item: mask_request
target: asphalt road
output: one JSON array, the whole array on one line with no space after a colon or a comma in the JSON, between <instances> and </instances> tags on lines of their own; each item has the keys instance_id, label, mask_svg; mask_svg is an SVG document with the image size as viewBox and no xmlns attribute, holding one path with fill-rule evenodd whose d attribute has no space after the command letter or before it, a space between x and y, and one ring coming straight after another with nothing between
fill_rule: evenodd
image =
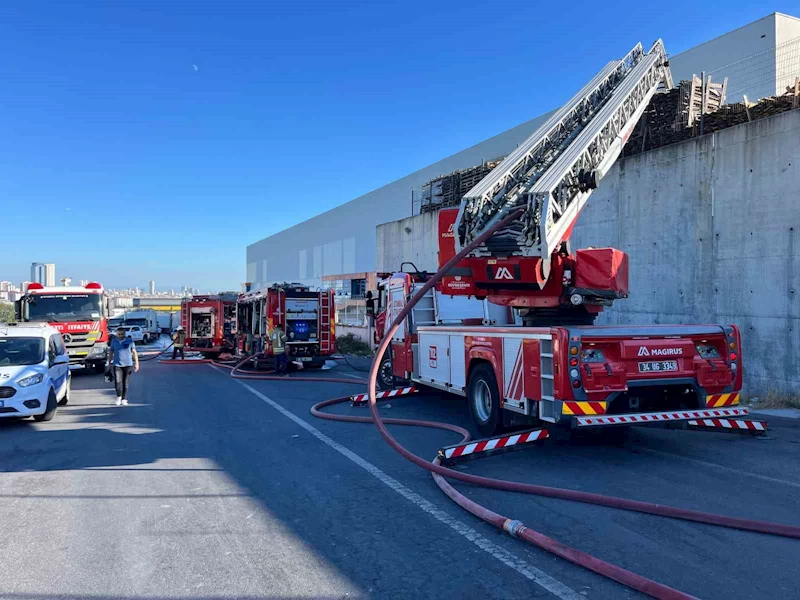
<instances>
[{"instance_id":1,"label":"asphalt road","mask_svg":"<svg viewBox=\"0 0 800 600\"><path fill-rule=\"evenodd\" d=\"M0 599L265 598L639 598L637 593L511 538L463 512L439 491L428 474L397 456L370 426L315 420L307 411L315 401L360 391L359 374L344 365L320 374L354 376L354 383L238 382L208 365L162 365L150 362L133 378L129 407L113 407L114 392L99 376L74 374L72 401L49 423L0 421L0 549ZM516 453L468 462L462 468L474 473L604 493L732 515L800 525L800 422L774 419L768 439L712 433L639 430L622 446L601 445L591 440L552 442ZM797 598L800 585L797 541L592 506L457 485L468 496L563 542L701 598ZM395 400L382 409L387 415L430 418L467 425L466 407L456 399L419 396ZM427 429L397 428L396 436L412 450L433 458L437 447L458 441L453 434ZM367 410L341 406L333 410L366 415Z\"/></svg>"}]
</instances>

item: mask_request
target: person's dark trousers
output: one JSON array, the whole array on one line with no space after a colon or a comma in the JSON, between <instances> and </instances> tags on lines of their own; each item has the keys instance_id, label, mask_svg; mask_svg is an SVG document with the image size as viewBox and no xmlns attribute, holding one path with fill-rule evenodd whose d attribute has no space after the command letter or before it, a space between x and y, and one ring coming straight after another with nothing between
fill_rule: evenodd
<instances>
[{"instance_id":1,"label":"person's dark trousers","mask_svg":"<svg viewBox=\"0 0 800 600\"><path fill-rule=\"evenodd\" d=\"M177 347L173 346L172 360L176 360L176 357L179 352L180 355L182 360L185 359L184 352L184 348L182 347Z\"/></svg>"},{"instance_id":2,"label":"person's dark trousers","mask_svg":"<svg viewBox=\"0 0 800 600\"><path fill-rule=\"evenodd\" d=\"M117 396L127 400L127 395L130 375L132 367L128 366L114 366L115 380L115 385Z\"/></svg>"},{"instance_id":3,"label":"person's dark trousers","mask_svg":"<svg viewBox=\"0 0 800 600\"><path fill-rule=\"evenodd\" d=\"M288 357L286 353L280 353L275 356L276 370L277 375L287 375Z\"/></svg>"}]
</instances>

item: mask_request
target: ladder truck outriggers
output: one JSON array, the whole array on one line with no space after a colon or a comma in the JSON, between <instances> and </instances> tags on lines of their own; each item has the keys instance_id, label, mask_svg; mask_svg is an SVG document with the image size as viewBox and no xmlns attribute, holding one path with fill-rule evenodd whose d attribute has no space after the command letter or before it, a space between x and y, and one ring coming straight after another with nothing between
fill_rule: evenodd
<instances>
[{"instance_id":1,"label":"ladder truck outriggers","mask_svg":"<svg viewBox=\"0 0 800 600\"><path fill-rule=\"evenodd\" d=\"M421 299L394 334L379 371L379 382L384 389L399 382L409 382L466 397L473 421L484 436L492 436L501 426L558 424L576 428L619 426L745 415L747 410L738 407L742 380L741 334L735 325L594 326L597 313L628 294L628 256L614 248L569 249L569 238L582 207L621 153L629 136L659 86L673 87L665 48L659 39L647 53L639 43L623 59L610 62L587 85L462 198L459 208L439 211L439 268L490 228L518 213L460 261ZM386 329L428 277L423 272L396 272L382 283Z\"/></svg>"}]
</instances>

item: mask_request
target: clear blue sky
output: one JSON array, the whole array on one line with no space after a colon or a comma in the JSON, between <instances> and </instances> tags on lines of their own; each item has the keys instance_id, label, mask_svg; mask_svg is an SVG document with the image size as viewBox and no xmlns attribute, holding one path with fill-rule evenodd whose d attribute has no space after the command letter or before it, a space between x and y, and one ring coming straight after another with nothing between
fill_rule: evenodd
<instances>
[{"instance_id":1,"label":"clear blue sky","mask_svg":"<svg viewBox=\"0 0 800 600\"><path fill-rule=\"evenodd\" d=\"M102 280L108 287L143 286L153 277L161 289L187 284L203 289L237 288L244 278L245 246L558 106L607 62L623 54L636 42L662 38L672 55L774 11L793 12L789 2L777 7L734 0L719 4L679 1L656 4L499 1L293 1L61 0L4 3L0 18L0 279L27 280L30 261L57 262L57 275Z\"/></svg>"}]
</instances>

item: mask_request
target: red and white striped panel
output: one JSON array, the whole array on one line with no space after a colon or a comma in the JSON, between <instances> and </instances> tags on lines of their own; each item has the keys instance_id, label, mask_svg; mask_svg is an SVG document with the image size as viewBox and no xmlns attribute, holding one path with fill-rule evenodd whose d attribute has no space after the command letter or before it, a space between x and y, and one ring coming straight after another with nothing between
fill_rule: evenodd
<instances>
[{"instance_id":1,"label":"red and white striped panel","mask_svg":"<svg viewBox=\"0 0 800 600\"><path fill-rule=\"evenodd\" d=\"M722 419L704 419L700 420L690 420L687 425L701 427L723 428L736 430L755 431L766 431L768 423L766 421L744 420Z\"/></svg>"},{"instance_id":2,"label":"red and white striped panel","mask_svg":"<svg viewBox=\"0 0 800 600\"><path fill-rule=\"evenodd\" d=\"M575 417L572 421L579 427L629 424L637 424L657 422L675 421L721 417L732 417L745 416L749 413L747 408L724 408L718 409L661 412L659 413L644 413L636 414Z\"/></svg>"},{"instance_id":3,"label":"red and white striped panel","mask_svg":"<svg viewBox=\"0 0 800 600\"><path fill-rule=\"evenodd\" d=\"M549 437L549 432L545 429L538 429L507 436L475 441L470 443L452 446L440 449L438 453L441 458L448 459L462 457L486 451L502 449L535 441Z\"/></svg>"},{"instance_id":4,"label":"red and white striped panel","mask_svg":"<svg viewBox=\"0 0 800 600\"><path fill-rule=\"evenodd\" d=\"M418 391L418 388L412 386L391 390L376 392L376 399L380 400L403 395L407 395ZM369 395L366 393L351 396L351 406L362 406L368 404Z\"/></svg>"}]
</instances>

